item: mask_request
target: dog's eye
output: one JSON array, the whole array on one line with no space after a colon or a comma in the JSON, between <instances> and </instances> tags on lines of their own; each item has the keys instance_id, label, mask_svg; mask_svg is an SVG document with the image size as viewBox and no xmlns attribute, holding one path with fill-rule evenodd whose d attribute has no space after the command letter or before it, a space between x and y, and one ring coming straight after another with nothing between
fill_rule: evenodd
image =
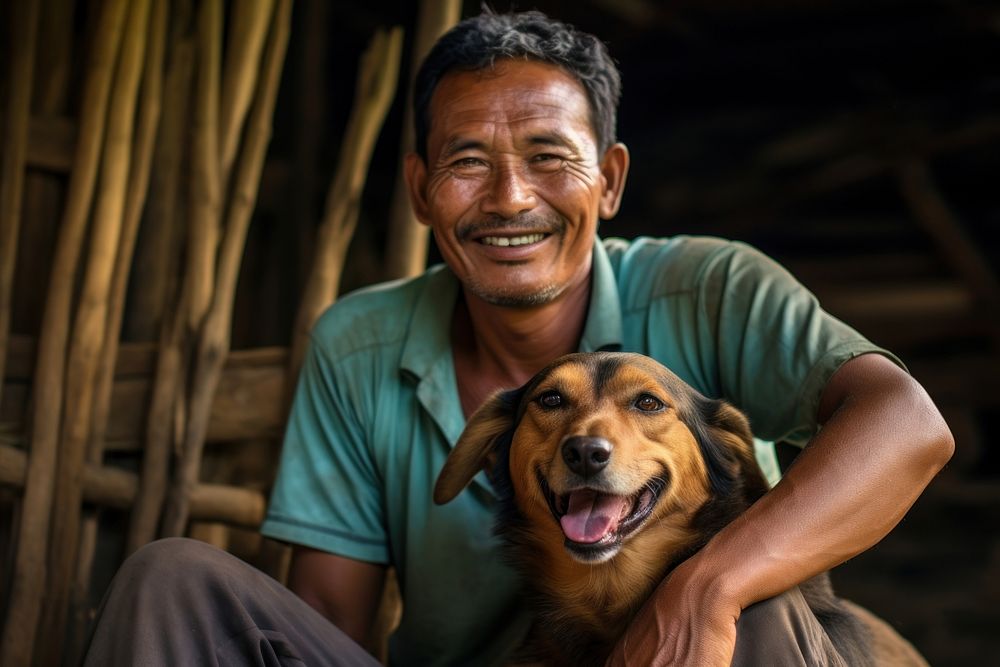
<instances>
[{"instance_id":1,"label":"dog's eye","mask_svg":"<svg viewBox=\"0 0 1000 667\"><path fill-rule=\"evenodd\" d=\"M648 394L643 394L636 399L634 406L638 409L645 412L653 412L661 410L666 406L658 399Z\"/></svg>"},{"instance_id":2,"label":"dog's eye","mask_svg":"<svg viewBox=\"0 0 1000 667\"><path fill-rule=\"evenodd\" d=\"M563 402L563 398L557 391L551 390L543 393L537 399L540 406L544 408L556 408L561 406Z\"/></svg>"}]
</instances>

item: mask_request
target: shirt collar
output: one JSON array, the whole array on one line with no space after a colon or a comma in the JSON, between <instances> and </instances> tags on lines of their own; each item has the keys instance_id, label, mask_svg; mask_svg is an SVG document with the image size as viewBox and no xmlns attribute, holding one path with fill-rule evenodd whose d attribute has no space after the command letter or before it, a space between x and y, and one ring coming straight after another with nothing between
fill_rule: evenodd
<instances>
[{"instance_id":1,"label":"shirt collar","mask_svg":"<svg viewBox=\"0 0 1000 667\"><path fill-rule=\"evenodd\" d=\"M459 289L458 280L445 265L436 265L425 274L425 282L417 300L401 356L400 371L417 382L417 396L453 447L466 422L458 398L450 341L450 326ZM604 245L596 237L593 252L591 293L587 317L578 351L620 350L623 342L621 308L616 278Z\"/></svg>"},{"instance_id":2,"label":"shirt collar","mask_svg":"<svg viewBox=\"0 0 1000 667\"><path fill-rule=\"evenodd\" d=\"M579 347L580 352L605 351L617 351L622 349L623 341L621 306L617 282L611 263L603 243L596 238L593 251L591 292L587 318Z\"/></svg>"}]
</instances>

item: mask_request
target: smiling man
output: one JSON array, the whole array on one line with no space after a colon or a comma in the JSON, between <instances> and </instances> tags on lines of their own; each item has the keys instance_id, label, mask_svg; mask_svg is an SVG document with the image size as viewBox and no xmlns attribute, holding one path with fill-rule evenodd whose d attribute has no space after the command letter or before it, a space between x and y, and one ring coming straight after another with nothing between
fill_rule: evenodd
<instances>
[{"instance_id":1,"label":"smiling man","mask_svg":"<svg viewBox=\"0 0 1000 667\"><path fill-rule=\"evenodd\" d=\"M870 547L890 531L949 457L953 446L949 431L924 391L891 356L821 310L813 296L776 264L744 244L694 237L627 241L597 237L598 221L616 215L629 169L628 151L614 136L620 77L602 42L537 13L487 14L460 23L437 43L418 73L415 97L418 153L406 157L405 170L416 215L433 233L445 263L412 280L377 286L342 298L317 323L299 384L264 533L295 545L289 585L307 604L239 563L189 542L160 543L141 552L123 567L95 635L92 655L154 664L165 655L198 661L203 651L302 656L309 664L352 664L365 658L358 646L370 629L387 565L397 568L404 605L402 622L390 642L390 662L402 665L488 665L508 662L532 623L515 575L500 558L491 527L495 495L483 475L447 507L431 503L434 480L472 411L494 390L519 386L555 358L573 351L622 350L651 355L706 395L726 398L747 412L758 436L810 445L780 482L770 449L757 452L776 487L659 586L610 659L613 664L838 664L841 660L794 586ZM146 643L118 640L106 618L122 611L143 628L171 626L169 609L197 610L198 642L181 632L145 631Z\"/></svg>"}]
</instances>

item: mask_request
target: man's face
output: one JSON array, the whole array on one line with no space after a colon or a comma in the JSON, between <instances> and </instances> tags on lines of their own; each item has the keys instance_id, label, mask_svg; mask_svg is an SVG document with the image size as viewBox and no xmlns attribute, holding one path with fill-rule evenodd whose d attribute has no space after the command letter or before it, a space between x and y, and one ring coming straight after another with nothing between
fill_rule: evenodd
<instances>
[{"instance_id":1,"label":"man's face","mask_svg":"<svg viewBox=\"0 0 1000 667\"><path fill-rule=\"evenodd\" d=\"M407 174L417 217L431 227L442 256L469 292L490 303L507 306L530 306L551 302L571 288L587 284L598 217L612 218L617 209L628 163L627 150L619 143L600 156L584 88L574 77L553 65L533 61L503 60L490 70L448 73L439 83L431 100L426 166L415 154L407 157Z\"/></svg>"}]
</instances>

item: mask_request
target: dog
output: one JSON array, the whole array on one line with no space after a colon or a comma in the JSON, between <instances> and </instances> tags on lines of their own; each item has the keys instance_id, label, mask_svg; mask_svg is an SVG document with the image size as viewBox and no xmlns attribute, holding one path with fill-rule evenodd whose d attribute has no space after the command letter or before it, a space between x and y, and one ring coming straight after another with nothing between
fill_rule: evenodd
<instances>
[{"instance_id":1,"label":"dog","mask_svg":"<svg viewBox=\"0 0 1000 667\"><path fill-rule=\"evenodd\" d=\"M440 472L433 492L438 505L454 499L480 470L485 470L499 497L496 530L505 543L505 553L526 580L537 616L527 655L548 665L602 665L642 604L667 575L769 489L755 458L751 428L745 415L724 401L706 398L653 359L631 353L577 353L557 359L518 390L496 392L471 417ZM926 664L913 647L876 616L835 596L825 573L800 586L805 598L847 664Z\"/></svg>"}]
</instances>

